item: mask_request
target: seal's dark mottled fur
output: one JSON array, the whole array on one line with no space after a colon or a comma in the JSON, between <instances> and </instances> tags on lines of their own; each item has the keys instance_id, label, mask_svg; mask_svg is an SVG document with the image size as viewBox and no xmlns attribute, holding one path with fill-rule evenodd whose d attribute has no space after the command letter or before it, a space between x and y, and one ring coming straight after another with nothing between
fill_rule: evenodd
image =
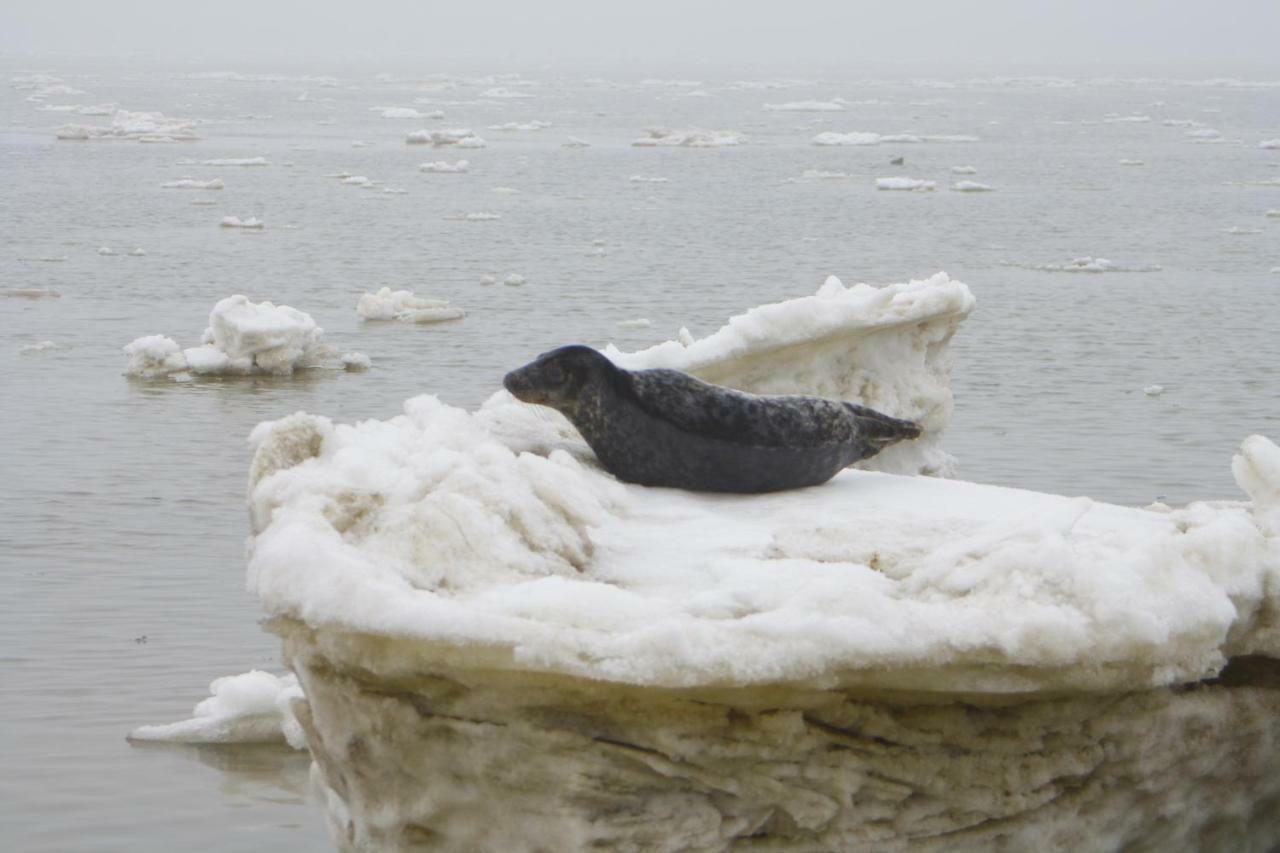
<instances>
[{"instance_id":1,"label":"seal's dark mottled fur","mask_svg":"<svg viewBox=\"0 0 1280 853\"><path fill-rule=\"evenodd\" d=\"M822 484L847 465L872 456L891 444L921 435L917 423L892 418L864 407L840 401L805 396L759 396L713 385L674 370L623 371L595 349L578 345L559 348L506 375L504 385L517 399L558 409L575 425L606 469L620 479L638 484L704 491L754 493Z\"/></svg>"}]
</instances>

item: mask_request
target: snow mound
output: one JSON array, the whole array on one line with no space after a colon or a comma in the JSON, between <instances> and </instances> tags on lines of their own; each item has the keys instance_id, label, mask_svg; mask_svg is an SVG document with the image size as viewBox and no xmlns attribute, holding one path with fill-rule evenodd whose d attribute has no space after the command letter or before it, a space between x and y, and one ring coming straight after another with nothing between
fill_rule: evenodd
<instances>
[{"instance_id":1,"label":"snow mound","mask_svg":"<svg viewBox=\"0 0 1280 853\"><path fill-rule=\"evenodd\" d=\"M129 733L129 740L198 744L266 743L287 743L295 749L306 749L305 737L292 709L292 700L304 698L295 675L276 676L258 669L243 674L215 679L210 685L210 696L197 704L190 719L170 724L140 726Z\"/></svg>"},{"instance_id":2,"label":"snow mound","mask_svg":"<svg viewBox=\"0 0 1280 853\"><path fill-rule=\"evenodd\" d=\"M129 359L127 375L148 379L185 374L207 375L290 374L297 369L320 366L329 351L322 343L323 331L308 314L285 305L277 306L270 302L253 303L241 294L221 300L213 307L200 346L183 349L170 337L155 335L139 338L123 348Z\"/></svg>"},{"instance_id":3,"label":"snow mound","mask_svg":"<svg viewBox=\"0 0 1280 853\"><path fill-rule=\"evenodd\" d=\"M838 100L822 101L815 100L799 101L776 104L767 103L762 107L766 111L805 112L826 112L845 111L844 102Z\"/></svg>"},{"instance_id":4,"label":"snow mound","mask_svg":"<svg viewBox=\"0 0 1280 853\"><path fill-rule=\"evenodd\" d=\"M224 189L224 182L217 178L209 180L200 180L187 177L184 177L179 179L162 183L160 188L181 189L220 190Z\"/></svg>"},{"instance_id":5,"label":"snow mound","mask_svg":"<svg viewBox=\"0 0 1280 853\"><path fill-rule=\"evenodd\" d=\"M645 136L634 141L632 145L636 147L679 147L702 148L737 146L743 142L742 134L732 131L648 129Z\"/></svg>"},{"instance_id":6,"label":"snow mound","mask_svg":"<svg viewBox=\"0 0 1280 853\"><path fill-rule=\"evenodd\" d=\"M469 161L465 160L459 160L452 163L445 161L424 162L419 167L419 171L430 173L450 173L454 174L467 173L469 166Z\"/></svg>"},{"instance_id":7,"label":"snow mound","mask_svg":"<svg viewBox=\"0 0 1280 853\"><path fill-rule=\"evenodd\" d=\"M936 182L927 180L904 177L886 177L876 179L875 183L877 190L910 191L933 191L936 187Z\"/></svg>"},{"instance_id":8,"label":"snow mound","mask_svg":"<svg viewBox=\"0 0 1280 853\"><path fill-rule=\"evenodd\" d=\"M375 293L364 293L359 300L355 311L365 320L378 321L396 320L415 323L429 323L460 319L466 315L462 309L450 306L449 301L419 297L409 290L392 291L389 287L383 287Z\"/></svg>"},{"instance_id":9,"label":"snow mound","mask_svg":"<svg viewBox=\"0 0 1280 853\"><path fill-rule=\"evenodd\" d=\"M260 230L264 228L264 222L256 217L250 217L243 220L235 216L225 216L220 222L220 226L224 228L234 228L254 230Z\"/></svg>"},{"instance_id":10,"label":"snow mound","mask_svg":"<svg viewBox=\"0 0 1280 853\"><path fill-rule=\"evenodd\" d=\"M952 187L953 191L966 192L987 192L995 190L989 185L975 181L963 180L955 183Z\"/></svg>"}]
</instances>

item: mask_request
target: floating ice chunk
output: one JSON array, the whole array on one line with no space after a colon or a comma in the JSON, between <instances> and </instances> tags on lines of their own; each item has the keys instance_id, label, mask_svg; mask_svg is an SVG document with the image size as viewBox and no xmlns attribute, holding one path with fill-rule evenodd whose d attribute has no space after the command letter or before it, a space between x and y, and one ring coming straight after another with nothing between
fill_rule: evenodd
<instances>
[{"instance_id":1,"label":"floating ice chunk","mask_svg":"<svg viewBox=\"0 0 1280 853\"><path fill-rule=\"evenodd\" d=\"M143 248L138 247L131 250L128 254L135 257L146 256L147 252Z\"/></svg>"},{"instance_id":2,"label":"floating ice chunk","mask_svg":"<svg viewBox=\"0 0 1280 853\"><path fill-rule=\"evenodd\" d=\"M110 126L67 125L54 133L58 139L71 140L106 139L131 139L143 142L193 140L197 138L194 132L195 122L187 119L169 118L158 112L134 112L116 109Z\"/></svg>"},{"instance_id":3,"label":"floating ice chunk","mask_svg":"<svg viewBox=\"0 0 1280 853\"><path fill-rule=\"evenodd\" d=\"M845 172L820 170L812 169L807 169L802 173L801 177L805 179L845 179L853 176Z\"/></svg>"},{"instance_id":4,"label":"floating ice chunk","mask_svg":"<svg viewBox=\"0 0 1280 853\"><path fill-rule=\"evenodd\" d=\"M221 158L211 159L203 161L203 165L212 166L268 166L270 162L263 157L254 157L252 158Z\"/></svg>"},{"instance_id":5,"label":"floating ice chunk","mask_svg":"<svg viewBox=\"0 0 1280 853\"><path fill-rule=\"evenodd\" d=\"M260 230L264 228L264 222L260 219L256 217L251 217L243 220L235 216L225 216L220 222L220 226L224 228L234 228L254 230Z\"/></svg>"},{"instance_id":6,"label":"floating ice chunk","mask_svg":"<svg viewBox=\"0 0 1280 853\"><path fill-rule=\"evenodd\" d=\"M351 148L360 148L369 147L370 143L363 140L355 140L351 142Z\"/></svg>"},{"instance_id":7,"label":"floating ice chunk","mask_svg":"<svg viewBox=\"0 0 1280 853\"><path fill-rule=\"evenodd\" d=\"M820 146L861 146L878 145L881 140L880 134L861 132L839 133L829 131L820 133L813 138L812 144Z\"/></svg>"},{"instance_id":8,"label":"floating ice chunk","mask_svg":"<svg viewBox=\"0 0 1280 853\"><path fill-rule=\"evenodd\" d=\"M955 182L952 187L953 191L966 192L987 192L995 190L989 185L974 181L966 180Z\"/></svg>"},{"instance_id":9,"label":"floating ice chunk","mask_svg":"<svg viewBox=\"0 0 1280 853\"><path fill-rule=\"evenodd\" d=\"M491 192L502 194L520 194L521 191L517 188L505 186L497 186L491 188Z\"/></svg>"},{"instance_id":10,"label":"floating ice chunk","mask_svg":"<svg viewBox=\"0 0 1280 853\"><path fill-rule=\"evenodd\" d=\"M187 363L181 348L173 339L160 335L139 337L124 347L123 351L129 360L127 371L128 375L146 379L151 379L187 370Z\"/></svg>"},{"instance_id":11,"label":"floating ice chunk","mask_svg":"<svg viewBox=\"0 0 1280 853\"><path fill-rule=\"evenodd\" d=\"M1270 209L1265 212L1265 216L1269 218L1280 218L1280 209Z\"/></svg>"},{"instance_id":12,"label":"floating ice chunk","mask_svg":"<svg viewBox=\"0 0 1280 853\"><path fill-rule=\"evenodd\" d=\"M21 345L18 349L18 353L24 355L29 355L52 350L60 348L53 340L43 340L38 342L25 344Z\"/></svg>"},{"instance_id":13,"label":"floating ice chunk","mask_svg":"<svg viewBox=\"0 0 1280 853\"><path fill-rule=\"evenodd\" d=\"M381 117L385 119L444 119L444 112L439 110L425 112L421 112L416 109L411 107L389 107L385 108L373 108L380 111Z\"/></svg>"},{"instance_id":14,"label":"floating ice chunk","mask_svg":"<svg viewBox=\"0 0 1280 853\"><path fill-rule=\"evenodd\" d=\"M925 140L921 137L915 134L899 133L895 134L880 135L879 141L883 143L895 143L918 144Z\"/></svg>"},{"instance_id":15,"label":"floating ice chunk","mask_svg":"<svg viewBox=\"0 0 1280 853\"><path fill-rule=\"evenodd\" d=\"M1106 123L1147 123L1151 121L1151 116L1143 114L1120 115L1112 114L1107 116L1102 120Z\"/></svg>"},{"instance_id":16,"label":"floating ice chunk","mask_svg":"<svg viewBox=\"0 0 1280 853\"><path fill-rule=\"evenodd\" d=\"M418 297L412 291L404 290L394 291L384 286L379 291L362 295L357 305L356 311L364 320L396 320L415 323L431 323L459 319L466 315L462 309L450 305L448 301Z\"/></svg>"},{"instance_id":17,"label":"floating ice chunk","mask_svg":"<svg viewBox=\"0 0 1280 853\"><path fill-rule=\"evenodd\" d=\"M443 130L422 130L410 132L406 137L406 144L429 144L436 147L453 146L468 148L484 147L485 143L470 130L460 128Z\"/></svg>"},{"instance_id":18,"label":"floating ice chunk","mask_svg":"<svg viewBox=\"0 0 1280 853\"><path fill-rule=\"evenodd\" d=\"M1143 393L1148 396L1158 396L1162 395L1165 389L1164 386L1157 384L1151 384L1143 387Z\"/></svg>"},{"instance_id":19,"label":"floating ice chunk","mask_svg":"<svg viewBox=\"0 0 1280 853\"><path fill-rule=\"evenodd\" d=\"M222 179L200 180L184 177L176 180L165 182L160 185L162 188L185 189L218 190L224 189L224 183Z\"/></svg>"},{"instance_id":20,"label":"floating ice chunk","mask_svg":"<svg viewBox=\"0 0 1280 853\"><path fill-rule=\"evenodd\" d=\"M650 320L646 318L637 318L618 321L616 325L620 328L629 329L640 329L649 328L651 324Z\"/></svg>"},{"instance_id":21,"label":"floating ice chunk","mask_svg":"<svg viewBox=\"0 0 1280 853\"><path fill-rule=\"evenodd\" d=\"M830 112L841 111L845 109L844 102L837 100L826 101L809 100L776 104L766 103L762 108L767 111L807 112Z\"/></svg>"},{"instance_id":22,"label":"floating ice chunk","mask_svg":"<svg viewBox=\"0 0 1280 853\"><path fill-rule=\"evenodd\" d=\"M1257 145L1261 149L1275 150L1280 149L1280 138L1262 141Z\"/></svg>"},{"instance_id":23,"label":"floating ice chunk","mask_svg":"<svg viewBox=\"0 0 1280 853\"><path fill-rule=\"evenodd\" d=\"M534 120L527 122L509 122L497 125L493 125L489 127L490 130L505 131L539 131L551 127L552 123L544 121Z\"/></svg>"},{"instance_id":24,"label":"floating ice chunk","mask_svg":"<svg viewBox=\"0 0 1280 853\"><path fill-rule=\"evenodd\" d=\"M1122 159L1118 161L1120 165L1127 166L1141 166L1145 165L1144 161L1139 159Z\"/></svg>"},{"instance_id":25,"label":"floating ice chunk","mask_svg":"<svg viewBox=\"0 0 1280 853\"><path fill-rule=\"evenodd\" d=\"M360 186L368 186L372 181L366 176L351 175L342 179L341 183L345 185Z\"/></svg>"},{"instance_id":26,"label":"floating ice chunk","mask_svg":"<svg viewBox=\"0 0 1280 853\"><path fill-rule=\"evenodd\" d=\"M580 138L571 136L566 141L561 144L561 147L568 148L581 148L590 147L591 143Z\"/></svg>"},{"instance_id":27,"label":"floating ice chunk","mask_svg":"<svg viewBox=\"0 0 1280 853\"><path fill-rule=\"evenodd\" d=\"M485 274L480 277L479 283L482 285L492 285L496 283L496 279L493 275Z\"/></svg>"},{"instance_id":28,"label":"floating ice chunk","mask_svg":"<svg viewBox=\"0 0 1280 853\"><path fill-rule=\"evenodd\" d=\"M109 247L100 247L97 251L98 254L104 256L111 256L117 254L115 250Z\"/></svg>"},{"instance_id":29,"label":"floating ice chunk","mask_svg":"<svg viewBox=\"0 0 1280 853\"><path fill-rule=\"evenodd\" d=\"M632 145L638 147L684 147L701 148L735 146L740 145L743 140L742 134L732 131L682 130L656 129L648 129L644 137L634 141Z\"/></svg>"},{"instance_id":30,"label":"floating ice chunk","mask_svg":"<svg viewBox=\"0 0 1280 853\"><path fill-rule=\"evenodd\" d=\"M633 183L664 183L668 182L668 178L664 177L650 177L638 175L631 175L628 180Z\"/></svg>"},{"instance_id":31,"label":"floating ice chunk","mask_svg":"<svg viewBox=\"0 0 1280 853\"><path fill-rule=\"evenodd\" d=\"M342 355L340 360L345 370L356 372L368 370L372 367L372 361L368 355L358 352L350 352Z\"/></svg>"},{"instance_id":32,"label":"floating ice chunk","mask_svg":"<svg viewBox=\"0 0 1280 853\"><path fill-rule=\"evenodd\" d=\"M254 670L240 675L217 678L210 686L211 696L197 704L190 719L172 724L140 726L128 734L131 740L197 744L268 743L285 742L297 749L305 749L305 736L292 711L292 700L304 697L295 675L289 674L279 677L262 671Z\"/></svg>"},{"instance_id":33,"label":"floating ice chunk","mask_svg":"<svg viewBox=\"0 0 1280 853\"><path fill-rule=\"evenodd\" d=\"M1262 233L1261 229L1233 226L1223 230L1223 233L1236 236L1248 236L1257 235Z\"/></svg>"},{"instance_id":34,"label":"floating ice chunk","mask_svg":"<svg viewBox=\"0 0 1280 853\"><path fill-rule=\"evenodd\" d=\"M1214 140L1222 136L1218 130L1210 128L1200 128L1186 132L1187 137L1198 140Z\"/></svg>"},{"instance_id":35,"label":"floating ice chunk","mask_svg":"<svg viewBox=\"0 0 1280 853\"><path fill-rule=\"evenodd\" d=\"M459 140L455 143L455 147L467 149L477 149L486 147L485 139L472 135Z\"/></svg>"},{"instance_id":36,"label":"floating ice chunk","mask_svg":"<svg viewBox=\"0 0 1280 853\"><path fill-rule=\"evenodd\" d=\"M970 175L977 174L978 170L974 167L970 166L955 166L950 169L953 174L964 175Z\"/></svg>"},{"instance_id":37,"label":"floating ice chunk","mask_svg":"<svg viewBox=\"0 0 1280 853\"><path fill-rule=\"evenodd\" d=\"M1074 259L1064 264L1044 264L1030 265L1025 268L1043 271L1056 272L1074 272L1095 273L1118 272L1152 272L1162 270L1159 265L1136 265L1130 266L1117 264L1105 258L1088 256L1083 256Z\"/></svg>"},{"instance_id":38,"label":"floating ice chunk","mask_svg":"<svg viewBox=\"0 0 1280 853\"><path fill-rule=\"evenodd\" d=\"M310 366L324 355L321 343L323 332L309 314L285 305L277 306L270 302L253 303L242 294L220 300L210 313L207 341L223 351L232 360L251 357L256 371L280 374L291 374L296 368Z\"/></svg>"},{"instance_id":39,"label":"floating ice chunk","mask_svg":"<svg viewBox=\"0 0 1280 853\"><path fill-rule=\"evenodd\" d=\"M453 216L445 217L448 219L467 221L493 221L501 219L501 214L481 211L468 213L458 216Z\"/></svg>"},{"instance_id":40,"label":"floating ice chunk","mask_svg":"<svg viewBox=\"0 0 1280 853\"><path fill-rule=\"evenodd\" d=\"M518 91L503 87L494 87L486 90L480 93L480 97L484 98L501 99L527 99L537 97L530 93Z\"/></svg>"},{"instance_id":41,"label":"floating ice chunk","mask_svg":"<svg viewBox=\"0 0 1280 853\"><path fill-rule=\"evenodd\" d=\"M936 182L927 180L904 177L885 177L876 179L875 183L877 190L920 191L933 191L936 187Z\"/></svg>"},{"instance_id":42,"label":"floating ice chunk","mask_svg":"<svg viewBox=\"0 0 1280 853\"><path fill-rule=\"evenodd\" d=\"M527 279L522 275L517 273L513 273L506 276L503 281L504 284L510 286L521 286L525 284Z\"/></svg>"},{"instance_id":43,"label":"floating ice chunk","mask_svg":"<svg viewBox=\"0 0 1280 853\"><path fill-rule=\"evenodd\" d=\"M195 375L247 375L253 372L254 363L252 357L246 355L233 358L227 353L212 343L205 343L199 346L184 349L183 354L186 364L186 370Z\"/></svg>"},{"instance_id":44,"label":"floating ice chunk","mask_svg":"<svg viewBox=\"0 0 1280 853\"><path fill-rule=\"evenodd\" d=\"M445 161L424 162L419 167L419 171L430 173L445 173L454 174L467 173L469 166L469 161L463 159L452 163Z\"/></svg>"}]
</instances>

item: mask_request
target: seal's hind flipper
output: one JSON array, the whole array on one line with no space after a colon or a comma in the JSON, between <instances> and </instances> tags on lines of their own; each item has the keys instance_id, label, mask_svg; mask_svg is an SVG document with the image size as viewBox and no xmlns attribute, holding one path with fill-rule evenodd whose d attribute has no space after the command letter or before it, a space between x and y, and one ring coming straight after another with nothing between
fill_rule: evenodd
<instances>
[{"instance_id":1,"label":"seal's hind flipper","mask_svg":"<svg viewBox=\"0 0 1280 853\"><path fill-rule=\"evenodd\" d=\"M904 440L912 440L917 438L923 433L920 425L912 421L894 418L863 406L846 402L845 406L854 415L864 441L879 449Z\"/></svg>"}]
</instances>

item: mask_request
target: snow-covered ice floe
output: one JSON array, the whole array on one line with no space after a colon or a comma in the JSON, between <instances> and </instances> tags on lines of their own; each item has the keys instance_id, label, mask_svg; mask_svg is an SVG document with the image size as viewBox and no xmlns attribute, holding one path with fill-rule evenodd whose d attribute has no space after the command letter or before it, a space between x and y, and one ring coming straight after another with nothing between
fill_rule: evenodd
<instances>
[{"instance_id":1,"label":"snow-covered ice floe","mask_svg":"<svg viewBox=\"0 0 1280 853\"><path fill-rule=\"evenodd\" d=\"M569 136L561 145L561 147L568 148L583 148L590 147L592 143L577 137Z\"/></svg>"},{"instance_id":2,"label":"snow-covered ice floe","mask_svg":"<svg viewBox=\"0 0 1280 853\"><path fill-rule=\"evenodd\" d=\"M665 177L655 176L646 176L635 174L637 175L631 175L628 180L633 183L666 183L669 179Z\"/></svg>"},{"instance_id":3,"label":"snow-covered ice floe","mask_svg":"<svg viewBox=\"0 0 1280 853\"><path fill-rule=\"evenodd\" d=\"M270 165L266 158L260 156L249 158L220 158L210 159L203 161L203 165L210 166L265 166Z\"/></svg>"},{"instance_id":4,"label":"snow-covered ice floe","mask_svg":"<svg viewBox=\"0 0 1280 853\"><path fill-rule=\"evenodd\" d=\"M961 180L952 185L952 190L960 192L986 192L993 191L995 187L982 183L969 180Z\"/></svg>"},{"instance_id":5,"label":"snow-covered ice floe","mask_svg":"<svg viewBox=\"0 0 1280 853\"><path fill-rule=\"evenodd\" d=\"M488 130L505 131L537 131L552 127L550 122L535 120L527 122L508 122L501 124L489 126Z\"/></svg>"},{"instance_id":6,"label":"snow-covered ice floe","mask_svg":"<svg viewBox=\"0 0 1280 853\"><path fill-rule=\"evenodd\" d=\"M424 162L419 167L419 171L430 173L451 173L455 174L466 173L469 167L469 162L466 160L459 160L455 162L442 161Z\"/></svg>"},{"instance_id":7,"label":"snow-covered ice floe","mask_svg":"<svg viewBox=\"0 0 1280 853\"><path fill-rule=\"evenodd\" d=\"M845 110L845 102L839 99L834 99L829 101L822 101L814 100L790 102L778 104L766 103L763 107L764 111L808 112L832 112Z\"/></svg>"},{"instance_id":8,"label":"snow-covered ice floe","mask_svg":"<svg viewBox=\"0 0 1280 853\"><path fill-rule=\"evenodd\" d=\"M384 287L374 293L366 293L361 296L356 307L357 312L364 320L386 321L395 320L414 323L432 323L460 319L466 315L462 309L450 305L448 301L419 297L411 291L405 290L392 291L389 287Z\"/></svg>"},{"instance_id":9,"label":"snow-covered ice floe","mask_svg":"<svg viewBox=\"0 0 1280 853\"><path fill-rule=\"evenodd\" d=\"M978 170L974 167L970 166L955 166L950 169L953 174L964 175L970 175L977 174Z\"/></svg>"},{"instance_id":10,"label":"snow-covered ice floe","mask_svg":"<svg viewBox=\"0 0 1280 853\"><path fill-rule=\"evenodd\" d=\"M486 144L484 140L476 135L471 130L459 128L444 130L422 130L410 132L406 137L406 144L427 144L437 147L453 146L463 148L483 148Z\"/></svg>"},{"instance_id":11,"label":"snow-covered ice floe","mask_svg":"<svg viewBox=\"0 0 1280 853\"><path fill-rule=\"evenodd\" d=\"M1280 138L1267 140L1259 142L1258 147L1261 149L1275 150L1280 149Z\"/></svg>"},{"instance_id":12,"label":"snow-covered ice floe","mask_svg":"<svg viewBox=\"0 0 1280 853\"><path fill-rule=\"evenodd\" d=\"M1082 256L1061 264L1016 264L1025 268L1034 270L1052 272L1104 273L1111 272L1155 272L1163 269L1159 265L1145 264L1129 265L1117 263L1105 258L1089 256Z\"/></svg>"},{"instance_id":13,"label":"snow-covered ice floe","mask_svg":"<svg viewBox=\"0 0 1280 853\"><path fill-rule=\"evenodd\" d=\"M708 495L622 484L603 471L565 420L497 393L473 413L418 396L395 419L344 424L301 412L260 426L251 435L249 588L260 598L304 694L287 705L306 737L338 844L345 850L407 850L425 836L436 849L735 849L747 843L789 850L910 849L941 850L1039 849L1112 850L1154 843L1165 849L1265 849L1280 830L1280 692L1271 688L1280 674L1280 448L1259 435L1245 440L1231 468L1247 499L1144 509L919 475L947 467L939 439L952 411L947 343L975 302L966 286L941 276L880 288L829 281L813 296L749 310L701 341L688 335L641 352L604 351L624 368L675 367L724 385L762 393L811 393L848 399L921 422L925 434L815 488L757 496ZM263 685L251 707L270 713L276 685Z\"/></svg>"},{"instance_id":14,"label":"snow-covered ice floe","mask_svg":"<svg viewBox=\"0 0 1280 853\"><path fill-rule=\"evenodd\" d=\"M732 131L650 129L649 129L644 136L631 143L636 147L682 147L701 148L735 146L741 144L743 140L742 134Z\"/></svg>"},{"instance_id":15,"label":"snow-covered ice floe","mask_svg":"<svg viewBox=\"0 0 1280 853\"><path fill-rule=\"evenodd\" d=\"M969 135L921 135L908 133L886 134L867 132L854 132L842 133L829 131L817 134L811 141L812 145L825 146L868 146L889 143L910 144L934 142L977 142L980 138Z\"/></svg>"},{"instance_id":16,"label":"snow-covered ice floe","mask_svg":"<svg viewBox=\"0 0 1280 853\"><path fill-rule=\"evenodd\" d=\"M876 179L875 183L877 190L920 191L932 191L937 187L934 181L904 177L885 177Z\"/></svg>"},{"instance_id":17,"label":"snow-covered ice floe","mask_svg":"<svg viewBox=\"0 0 1280 853\"><path fill-rule=\"evenodd\" d=\"M260 219L256 217L250 217L243 219L236 216L225 216L220 222L220 226L224 228L235 228L253 230L262 230L264 227L264 222Z\"/></svg>"},{"instance_id":18,"label":"snow-covered ice floe","mask_svg":"<svg viewBox=\"0 0 1280 853\"><path fill-rule=\"evenodd\" d=\"M200 180L187 177L165 182L161 184L161 188L182 189L220 190L224 189L224 182L220 179L216 178L208 180Z\"/></svg>"},{"instance_id":19,"label":"snow-covered ice floe","mask_svg":"<svg viewBox=\"0 0 1280 853\"><path fill-rule=\"evenodd\" d=\"M109 126L85 125L68 125L58 129L55 134L59 140L125 139L142 142L175 141L190 141L198 139L194 129L197 123L193 120L167 117L158 112L135 112L116 109ZM100 114L95 111L83 114L94 115Z\"/></svg>"},{"instance_id":20,"label":"snow-covered ice floe","mask_svg":"<svg viewBox=\"0 0 1280 853\"><path fill-rule=\"evenodd\" d=\"M1120 165L1129 166L1141 166L1145 165L1144 160L1136 159L1126 158L1118 161Z\"/></svg>"},{"instance_id":21,"label":"snow-covered ice floe","mask_svg":"<svg viewBox=\"0 0 1280 853\"><path fill-rule=\"evenodd\" d=\"M129 740L198 744L287 743L299 749L305 748L305 737L292 709L292 700L303 698L295 675L277 676L257 669L242 674L215 679L210 686L210 696L197 704L190 719L170 724L140 726L129 733Z\"/></svg>"},{"instance_id":22,"label":"snow-covered ice floe","mask_svg":"<svg viewBox=\"0 0 1280 853\"><path fill-rule=\"evenodd\" d=\"M201 345L184 349L168 336L152 335L138 338L123 348L130 361L126 372L130 376L146 379L200 375L290 374L299 369L324 366L330 354L322 340L323 331L309 314L290 307L269 302L254 303L241 294L220 300L211 310L208 326L203 333Z\"/></svg>"}]
</instances>

